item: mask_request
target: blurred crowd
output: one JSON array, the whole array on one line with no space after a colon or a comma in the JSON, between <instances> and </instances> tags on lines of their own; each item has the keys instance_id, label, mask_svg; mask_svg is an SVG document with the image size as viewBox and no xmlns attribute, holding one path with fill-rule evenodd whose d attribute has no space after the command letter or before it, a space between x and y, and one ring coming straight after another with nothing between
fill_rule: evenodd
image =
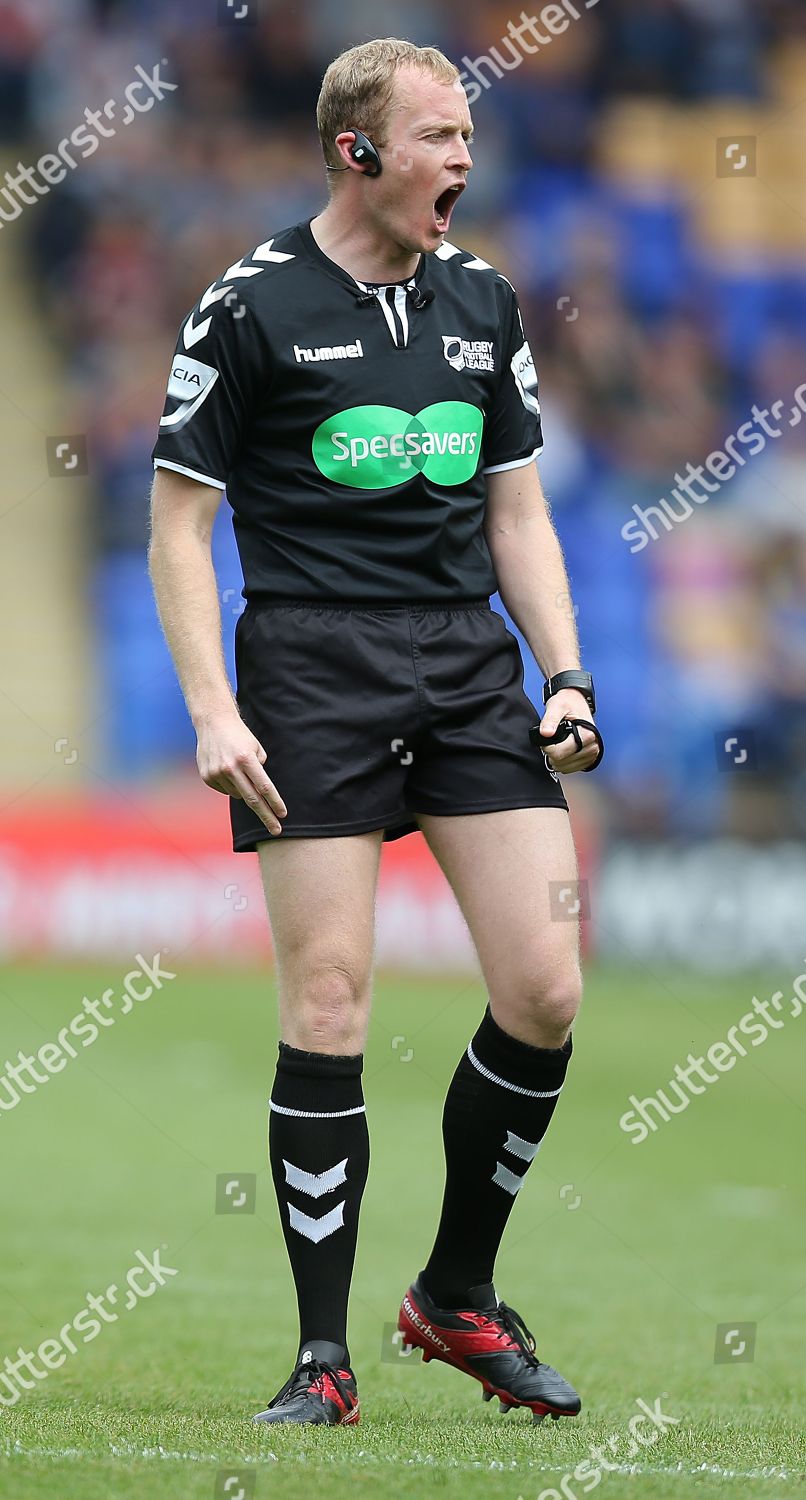
<instances>
[{"instance_id":1,"label":"blurred crowd","mask_svg":"<svg viewBox=\"0 0 806 1500\"><path fill-rule=\"evenodd\" d=\"M568 28L485 89L473 107L475 169L451 237L496 263L517 285L540 379L546 445L540 468L568 560L586 663L596 675L608 752L597 780L615 831L676 836L723 830L761 837L806 828L806 422L788 418L806 374L806 234L793 180L788 193L787 141L772 129L756 182L730 183L717 170L718 138L787 116L806 95L806 6L798 0L601 0L589 9L579 0ZM143 774L187 753L193 737L164 655L145 570L150 459L176 330L191 305L225 265L278 229L319 212L326 194L314 113L322 72L337 51L374 35L397 35L441 46L462 68L489 53L522 11L495 0L238 0L0 0L0 139L11 159L33 161L108 99L120 98L138 63L179 85L160 104L123 126L16 225L85 420L94 481L98 665L125 704L127 682L138 696L141 731L109 716L110 763ZM783 400L781 431L704 500L634 551L621 533L631 517L669 497L686 464L702 465L752 414ZM237 612L240 578L227 512L222 509L213 539L227 632ZM526 686L538 693L538 673L529 667Z\"/></svg>"}]
</instances>

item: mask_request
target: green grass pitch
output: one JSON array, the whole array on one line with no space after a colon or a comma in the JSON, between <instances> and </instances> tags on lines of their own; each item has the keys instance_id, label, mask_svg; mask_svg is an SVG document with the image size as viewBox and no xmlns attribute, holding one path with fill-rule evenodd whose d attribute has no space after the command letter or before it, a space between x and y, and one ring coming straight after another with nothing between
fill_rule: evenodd
<instances>
[{"instance_id":1,"label":"green grass pitch","mask_svg":"<svg viewBox=\"0 0 806 1500\"><path fill-rule=\"evenodd\" d=\"M372 1156L351 1303L350 1343L364 1414L356 1429L257 1429L249 1420L287 1378L296 1346L296 1307L266 1159L266 1107L276 1053L276 994L273 974L199 971L176 962L177 976L0 1119L3 1195L0 1267L0 1362L59 1334L94 1294L124 1280L139 1250L179 1273L117 1317L11 1407L0 1407L0 1494L60 1499L243 1497L427 1496L570 1500L590 1492L639 1500L804 1495L804 1172L803 1020L792 1020L639 1146L618 1127L631 1092L643 1097L668 1082L676 1063L723 1037L758 995L791 989L791 975L715 979L590 969L571 1073L550 1135L515 1204L497 1267L496 1288L536 1333L538 1353L564 1371L584 1396L580 1418L533 1427L526 1411L500 1416L476 1383L445 1366L399 1355L387 1341L402 1294L430 1250L442 1188L441 1105L448 1079L486 1001L480 980L378 975L365 1073ZM0 1064L55 1038L89 996L120 987L127 964L8 969L0 982L4 1017ZM612 1436L624 1455L638 1398L678 1419L630 1462L611 1469L573 1471ZM254 1211L216 1212L216 1178L257 1176ZM756 1324L754 1359L727 1354L715 1363L717 1325Z\"/></svg>"}]
</instances>

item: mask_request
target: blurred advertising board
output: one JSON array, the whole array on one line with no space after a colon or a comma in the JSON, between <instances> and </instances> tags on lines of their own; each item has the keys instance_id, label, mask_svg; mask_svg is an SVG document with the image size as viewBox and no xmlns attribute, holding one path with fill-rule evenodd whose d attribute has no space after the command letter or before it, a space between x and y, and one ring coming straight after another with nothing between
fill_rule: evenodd
<instances>
[{"instance_id":1,"label":"blurred advertising board","mask_svg":"<svg viewBox=\"0 0 806 1500\"><path fill-rule=\"evenodd\" d=\"M257 855L231 852L227 800L194 783L185 782L160 791L144 791L132 785L106 796L80 796L32 805L27 801L9 805L0 826L0 954L5 958L54 957L86 959L160 951L174 959L241 964L270 961L272 951ZM415 833L384 845L376 904L376 962L381 965L408 970L478 972L472 944L454 897L421 833ZM568 909L572 914L576 891L568 889Z\"/></svg>"}]
</instances>

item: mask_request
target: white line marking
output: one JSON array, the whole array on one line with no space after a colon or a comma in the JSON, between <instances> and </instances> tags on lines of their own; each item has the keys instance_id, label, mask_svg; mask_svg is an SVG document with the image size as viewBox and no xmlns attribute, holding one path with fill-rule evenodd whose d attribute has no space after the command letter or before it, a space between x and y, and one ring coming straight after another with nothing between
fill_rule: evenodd
<instances>
[{"instance_id":1,"label":"white line marking","mask_svg":"<svg viewBox=\"0 0 806 1500\"><path fill-rule=\"evenodd\" d=\"M15 1457L57 1459L74 1458L95 1461L108 1455L118 1458L176 1461L238 1467L278 1462L278 1455L266 1448L260 1457L244 1454L233 1460L231 1449L223 1454L173 1451L162 1447L140 1449L134 1445L109 1445L108 1450L56 1449L44 1447L26 1447L19 1441L13 1443L7 1442L0 1448L0 1452L6 1459ZM345 1454L345 1463L353 1463L357 1457L373 1464L398 1465L410 1467L441 1468L463 1471L516 1471L521 1469L560 1474L567 1472L567 1465L542 1463L533 1460L481 1461L437 1460L433 1456L419 1454L406 1458L395 1455L375 1455L362 1450ZM704 1474L731 1479L792 1479L800 1477L800 1472L779 1467L766 1467L747 1470L725 1469L718 1465L705 1463L687 1468L681 1462L674 1465L610 1465L605 1473L648 1475L681 1475L689 1477ZM309 1454L285 1452L282 1461L310 1464Z\"/></svg>"}]
</instances>

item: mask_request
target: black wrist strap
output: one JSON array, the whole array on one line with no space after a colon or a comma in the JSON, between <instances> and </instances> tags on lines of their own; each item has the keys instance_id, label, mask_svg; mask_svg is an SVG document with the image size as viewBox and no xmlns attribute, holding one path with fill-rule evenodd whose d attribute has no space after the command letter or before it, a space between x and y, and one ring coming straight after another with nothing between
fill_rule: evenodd
<instances>
[{"instance_id":1,"label":"black wrist strap","mask_svg":"<svg viewBox=\"0 0 806 1500\"><path fill-rule=\"evenodd\" d=\"M596 711L595 693L593 679L590 673L581 669L569 669L555 674L544 682L543 691L543 702L546 703L551 696L565 689L572 689L581 692L588 702L592 713Z\"/></svg>"}]
</instances>

